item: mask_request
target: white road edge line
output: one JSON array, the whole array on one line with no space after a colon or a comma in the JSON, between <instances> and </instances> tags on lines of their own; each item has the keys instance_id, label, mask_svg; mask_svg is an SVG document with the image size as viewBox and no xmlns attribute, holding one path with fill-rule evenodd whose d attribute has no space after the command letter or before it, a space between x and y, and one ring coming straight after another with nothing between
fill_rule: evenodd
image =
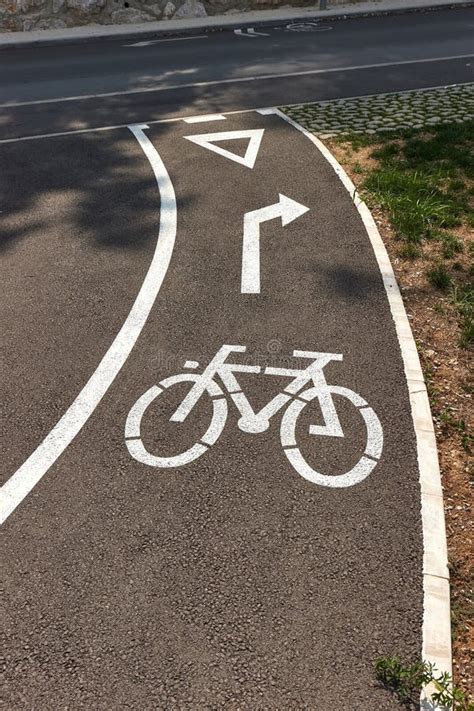
<instances>
[{"instance_id":1,"label":"white road edge line","mask_svg":"<svg viewBox=\"0 0 474 711\"><path fill-rule=\"evenodd\" d=\"M421 514L423 538L423 581L424 607L422 637L422 655L424 660L434 663L439 671L452 674L450 602L449 574L442 488L434 428L426 388L415 342L388 254L375 222L370 211L357 192L356 187L342 167L322 142L296 122L275 107L274 113L303 133L319 150L332 167L351 197L359 213L373 248L384 284L401 351L410 399L413 423L416 437L421 497ZM431 688L427 687L421 694L421 709L436 709L429 700Z\"/></svg>"},{"instance_id":2,"label":"white road edge line","mask_svg":"<svg viewBox=\"0 0 474 711\"><path fill-rule=\"evenodd\" d=\"M393 94L401 95L420 91L420 92L457 87L463 87L472 86L470 82L438 85L400 91L386 92L375 94L366 94L309 102L299 102L295 104L288 104L285 106L292 107L301 106L302 103L319 104L324 104L336 101L348 101L356 99L364 99L374 97L382 97L389 96ZM127 128L129 124L124 123L115 125L94 127L81 129L24 136L6 139L0 139L0 145L5 144L66 136L94 132L109 131ZM255 112L265 115L265 113L274 113L275 107L264 107L230 111L225 111L225 117L229 116ZM187 118L195 118L178 116L162 119L150 120L146 122L149 125L158 125L164 123L170 123L183 121Z\"/></svg>"},{"instance_id":3,"label":"white road edge line","mask_svg":"<svg viewBox=\"0 0 474 711\"><path fill-rule=\"evenodd\" d=\"M291 72L276 74L265 74L246 77L240 77L191 83L184 83L165 86L151 87L122 91L64 97L52 99L45 99L22 102L8 102L0 104L0 108L11 108L35 105L60 103L140 94L171 91L183 89L240 83L305 76L370 69L446 61L473 58L474 54L466 54L432 58L405 60L359 65L325 68L295 72Z\"/></svg>"},{"instance_id":4,"label":"white road edge line","mask_svg":"<svg viewBox=\"0 0 474 711\"><path fill-rule=\"evenodd\" d=\"M174 247L177 227L177 207L174 189L166 168L157 151L145 133L146 124L129 126L151 165L158 187L160 197L159 232L155 251L147 273L132 307L124 323L97 368L69 408L37 448L1 488L0 524L4 522L66 449L90 417L123 366L142 331L166 275Z\"/></svg>"}]
</instances>

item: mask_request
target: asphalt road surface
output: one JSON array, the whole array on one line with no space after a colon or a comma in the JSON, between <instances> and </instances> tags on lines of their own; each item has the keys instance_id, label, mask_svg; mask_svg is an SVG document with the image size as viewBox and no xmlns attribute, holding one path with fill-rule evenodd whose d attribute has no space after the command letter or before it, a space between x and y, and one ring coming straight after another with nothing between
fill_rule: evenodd
<instances>
[{"instance_id":1,"label":"asphalt road surface","mask_svg":"<svg viewBox=\"0 0 474 711\"><path fill-rule=\"evenodd\" d=\"M408 659L420 658L423 597L419 475L407 387L393 320L371 243L349 193L314 143L277 114L248 111L192 122L179 116L464 81L470 70L469 54L470 11L344 21L326 32L296 33L279 27L256 39L228 33L140 47L112 43L2 52L0 125L2 400L0 477L3 511L5 698L7 709L302 708L381 711L399 708L393 697L376 684L373 658L394 652ZM200 82L314 70L321 74L196 86ZM113 92L117 96L61 101L67 97ZM172 117L176 119L148 125L136 122ZM122 123L130 125L109 130L87 130ZM138 87L160 90L125 95Z\"/></svg>"},{"instance_id":2,"label":"asphalt road surface","mask_svg":"<svg viewBox=\"0 0 474 711\"><path fill-rule=\"evenodd\" d=\"M422 608L420 502L414 435L400 351L382 281L367 234L349 195L328 163L303 134L277 116L252 112L194 125L181 121L140 129L90 133L1 146L4 217L2 323L4 327L3 429L2 484L18 471L15 507L3 527L8 708L243 708L396 709L398 704L373 681L373 658L395 651L411 659L420 652ZM104 381L131 341L135 345L101 401L96 402L100 384L86 385L125 321L149 270L153 270L152 286L167 272L140 336L134 329L149 305L143 292L131 325L100 380ZM258 372L213 371L183 423L169 421L195 381L225 344L235 347L220 362L257 367ZM224 131L223 154L188 138ZM84 386L80 406L55 439L49 435ZM280 393L279 409L254 418L242 403L242 392L256 413ZM68 434L86 410L85 423L67 448ZM39 472L45 473L26 497L21 487ZM289 383L312 363L314 371L292 389ZM342 432L309 431L311 427L334 427L334 410ZM189 379L167 380L185 372Z\"/></svg>"},{"instance_id":3,"label":"asphalt road surface","mask_svg":"<svg viewBox=\"0 0 474 711\"><path fill-rule=\"evenodd\" d=\"M73 128L111 125L218 111L252 108L466 82L473 80L473 60L474 8L463 9L318 23L314 31L302 32L284 26L256 31L266 34L250 37L228 32L211 33L196 37L161 38L156 44L142 44L125 40L42 48L5 50L0 53L0 139L69 130Z\"/></svg>"}]
</instances>

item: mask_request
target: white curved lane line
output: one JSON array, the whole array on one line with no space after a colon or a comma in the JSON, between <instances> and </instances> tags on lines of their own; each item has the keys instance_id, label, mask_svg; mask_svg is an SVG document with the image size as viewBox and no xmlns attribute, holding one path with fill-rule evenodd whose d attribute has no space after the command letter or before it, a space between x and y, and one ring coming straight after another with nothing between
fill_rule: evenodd
<instances>
[{"instance_id":1,"label":"white curved lane line","mask_svg":"<svg viewBox=\"0 0 474 711\"><path fill-rule=\"evenodd\" d=\"M123 325L95 371L66 412L37 448L1 488L0 523L3 523L40 480L72 441L92 414L126 361L146 322L160 289L168 268L175 243L177 224L177 210L175 192L166 168L157 151L143 131L149 126L143 124L128 127L135 136L152 167L157 183L160 195L160 207L159 234L154 254L146 276L134 303Z\"/></svg>"}]
</instances>

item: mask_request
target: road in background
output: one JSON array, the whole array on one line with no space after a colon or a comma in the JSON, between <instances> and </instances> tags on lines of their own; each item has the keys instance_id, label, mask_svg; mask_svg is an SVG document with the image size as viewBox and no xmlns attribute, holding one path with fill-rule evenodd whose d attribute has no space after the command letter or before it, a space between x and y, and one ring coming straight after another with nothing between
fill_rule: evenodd
<instances>
[{"instance_id":1,"label":"road in background","mask_svg":"<svg viewBox=\"0 0 474 711\"><path fill-rule=\"evenodd\" d=\"M196 37L178 37L154 42L102 41L95 43L3 51L0 57L3 69L0 80L0 139L135 121L152 120L214 111L235 110L467 82L473 79L473 59L474 9L460 9L319 23L309 31L302 31L300 24L263 29L255 36L227 31ZM64 98L92 96L102 97L69 101ZM24 106L6 106L26 102Z\"/></svg>"}]
</instances>

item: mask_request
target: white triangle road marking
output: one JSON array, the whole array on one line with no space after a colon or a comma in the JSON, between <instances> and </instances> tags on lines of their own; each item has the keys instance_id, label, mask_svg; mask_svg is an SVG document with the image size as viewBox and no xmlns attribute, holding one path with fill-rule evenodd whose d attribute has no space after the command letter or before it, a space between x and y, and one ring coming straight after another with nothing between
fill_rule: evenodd
<instances>
[{"instance_id":1,"label":"white triangle road marking","mask_svg":"<svg viewBox=\"0 0 474 711\"><path fill-rule=\"evenodd\" d=\"M226 158L252 169L254 166L263 135L265 129L255 129L251 130L241 130L186 136L183 137ZM216 141L222 141L238 139L244 138L248 138L249 142L244 156L240 156L215 144Z\"/></svg>"}]
</instances>

